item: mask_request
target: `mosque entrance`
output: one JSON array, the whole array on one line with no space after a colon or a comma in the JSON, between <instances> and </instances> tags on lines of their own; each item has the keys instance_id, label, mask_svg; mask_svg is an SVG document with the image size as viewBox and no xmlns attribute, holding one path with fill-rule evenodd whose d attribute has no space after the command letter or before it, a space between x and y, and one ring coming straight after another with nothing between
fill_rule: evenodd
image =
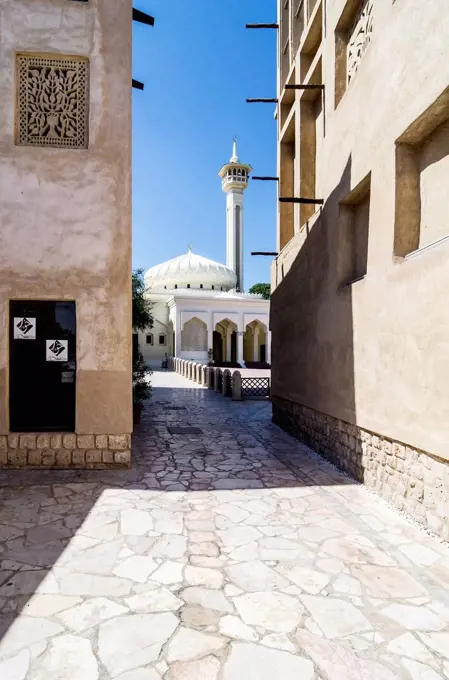
<instances>
[{"instance_id":1,"label":"mosque entrance","mask_svg":"<svg viewBox=\"0 0 449 680\"><path fill-rule=\"evenodd\" d=\"M218 365L237 364L237 325L232 321L226 318L217 323L213 334L214 350L214 362Z\"/></svg>"},{"instance_id":2,"label":"mosque entrance","mask_svg":"<svg viewBox=\"0 0 449 680\"><path fill-rule=\"evenodd\" d=\"M244 336L244 360L246 365L264 363L267 361L267 349L266 345L268 333L268 328L263 322L255 318L251 323L247 324Z\"/></svg>"},{"instance_id":3,"label":"mosque entrance","mask_svg":"<svg viewBox=\"0 0 449 680\"><path fill-rule=\"evenodd\" d=\"M223 363L223 339L221 333L218 331L213 331L213 359L214 363L219 364Z\"/></svg>"},{"instance_id":4,"label":"mosque entrance","mask_svg":"<svg viewBox=\"0 0 449 680\"><path fill-rule=\"evenodd\" d=\"M9 386L10 428L12 432L66 431L73 432L75 427L76 379L76 321L75 302L55 301L10 301Z\"/></svg>"}]
</instances>

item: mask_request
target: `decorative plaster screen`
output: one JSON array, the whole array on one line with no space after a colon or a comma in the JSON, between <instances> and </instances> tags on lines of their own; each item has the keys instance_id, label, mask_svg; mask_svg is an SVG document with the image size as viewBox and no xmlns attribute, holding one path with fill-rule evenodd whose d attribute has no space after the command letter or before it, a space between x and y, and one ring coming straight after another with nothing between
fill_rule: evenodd
<instances>
[{"instance_id":1,"label":"decorative plaster screen","mask_svg":"<svg viewBox=\"0 0 449 680\"><path fill-rule=\"evenodd\" d=\"M207 325L199 319L193 318L185 324L181 334L181 351L207 351Z\"/></svg>"},{"instance_id":2,"label":"decorative plaster screen","mask_svg":"<svg viewBox=\"0 0 449 680\"><path fill-rule=\"evenodd\" d=\"M373 31L373 0L363 0L359 11L357 14L351 30L350 29L349 36L347 58L347 65L348 81L349 83L357 71L371 40Z\"/></svg>"},{"instance_id":3,"label":"decorative plaster screen","mask_svg":"<svg viewBox=\"0 0 449 680\"><path fill-rule=\"evenodd\" d=\"M88 58L58 55L48 55L18 54L16 63L17 85L17 112L16 144L73 148L87 148L88 144L89 72Z\"/></svg>"}]
</instances>

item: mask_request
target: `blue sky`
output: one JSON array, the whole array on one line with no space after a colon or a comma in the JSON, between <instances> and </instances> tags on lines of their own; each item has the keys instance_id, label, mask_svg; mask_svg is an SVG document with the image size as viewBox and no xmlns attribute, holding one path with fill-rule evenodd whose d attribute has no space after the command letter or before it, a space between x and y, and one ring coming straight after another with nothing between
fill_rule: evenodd
<instances>
[{"instance_id":1,"label":"blue sky","mask_svg":"<svg viewBox=\"0 0 449 680\"><path fill-rule=\"evenodd\" d=\"M231 155L233 135L238 136L239 158L253 166L255 175L276 175L276 130L273 104L246 104L245 97L276 97L276 30L245 30L246 22L276 22L276 0L134 0L134 7L155 16L155 28L133 23L133 77L146 83L144 92L133 90L133 266L146 268L186 252L190 242L196 253L225 262L225 199L217 173ZM276 250L276 188L274 183L251 181L245 195L245 288L259 281L269 281L270 257L250 257L251 250Z\"/></svg>"}]
</instances>

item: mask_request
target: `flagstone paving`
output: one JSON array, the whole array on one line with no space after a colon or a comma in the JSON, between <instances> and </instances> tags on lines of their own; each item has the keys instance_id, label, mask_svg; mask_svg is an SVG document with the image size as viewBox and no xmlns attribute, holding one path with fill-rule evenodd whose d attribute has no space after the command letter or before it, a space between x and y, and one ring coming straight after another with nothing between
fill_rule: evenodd
<instances>
[{"instance_id":1,"label":"flagstone paving","mask_svg":"<svg viewBox=\"0 0 449 680\"><path fill-rule=\"evenodd\" d=\"M259 402L234 403L171 373L155 373L153 398L134 437L132 470L111 472L10 471L0 477L0 680L380 680L437 680L449 677L449 548L426 534L270 423L270 405ZM201 435L169 435L169 425L200 427Z\"/></svg>"}]
</instances>

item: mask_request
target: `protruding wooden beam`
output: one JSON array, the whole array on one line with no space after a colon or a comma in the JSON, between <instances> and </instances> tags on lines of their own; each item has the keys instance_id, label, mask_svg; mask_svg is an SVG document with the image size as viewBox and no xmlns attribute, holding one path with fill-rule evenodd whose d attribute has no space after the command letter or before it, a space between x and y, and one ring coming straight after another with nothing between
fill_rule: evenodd
<instances>
[{"instance_id":1,"label":"protruding wooden beam","mask_svg":"<svg viewBox=\"0 0 449 680\"><path fill-rule=\"evenodd\" d=\"M135 90L136 89L143 91L144 89L144 83L134 79L132 79L132 86Z\"/></svg>"},{"instance_id":2,"label":"protruding wooden beam","mask_svg":"<svg viewBox=\"0 0 449 680\"><path fill-rule=\"evenodd\" d=\"M295 197L280 197L278 202L288 203L305 204L309 204L324 205L324 199L311 198Z\"/></svg>"},{"instance_id":3,"label":"protruding wooden beam","mask_svg":"<svg viewBox=\"0 0 449 680\"><path fill-rule=\"evenodd\" d=\"M154 17L151 16L135 8L133 8L133 12L132 17L134 22L135 21L146 25L153 26L154 26L155 21Z\"/></svg>"},{"instance_id":4,"label":"protruding wooden beam","mask_svg":"<svg viewBox=\"0 0 449 680\"><path fill-rule=\"evenodd\" d=\"M251 252L251 255L254 256L278 256L278 253L276 252L272 252L254 251L256 252Z\"/></svg>"},{"instance_id":5,"label":"protruding wooden beam","mask_svg":"<svg viewBox=\"0 0 449 680\"><path fill-rule=\"evenodd\" d=\"M285 90L314 90L318 89L320 90L324 90L325 88L324 84L289 84L285 85Z\"/></svg>"},{"instance_id":6,"label":"protruding wooden beam","mask_svg":"<svg viewBox=\"0 0 449 680\"><path fill-rule=\"evenodd\" d=\"M252 180L267 181L279 181L279 179L278 177L266 176L254 176L253 175Z\"/></svg>"},{"instance_id":7,"label":"protruding wooden beam","mask_svg":"<svg viewBox=\"0 0 449 680\"><path fill-rule=\"evenodd\" d=\"M246 28L249 29L279 29L279 24L277 23L249 23L251 24L246 24Z\"/></svg>"},{"instance_id":8,"label":"protruding wooden beam","mask_svg":"<svg viewBox=\"0 0 449 680\"><path fill-rule=\"evenodd\" d=\"M278 99L276 98L247 98L246 101L248 103L278 103Z\"/></svg>"}]
</instances>

